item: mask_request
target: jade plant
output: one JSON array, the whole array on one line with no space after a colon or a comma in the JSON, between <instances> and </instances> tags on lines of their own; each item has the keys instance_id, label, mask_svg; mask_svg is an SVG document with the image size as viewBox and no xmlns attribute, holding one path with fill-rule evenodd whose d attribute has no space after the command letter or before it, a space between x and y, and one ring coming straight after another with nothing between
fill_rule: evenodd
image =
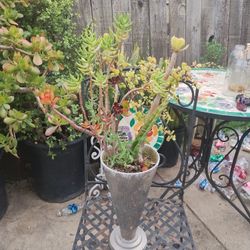
<instances>
[{"instance_id":1,"label":"jade plant","mask_svg":"<svg viewBox=\"0 0 250 250\"><path fill-rule=\"evenodd\" d=\"M54 136L50 136L50 131L45 132L49 124L54 127L54 132L58 131L58 134L64 134L63 121L57 115L47 115L45 110L37 105L39 104L38 96L41 91L45 93L44 99L47 98L46 94L48 89L53 89L55 84L47 82L47 76L53 72L57 72L64 67L61 63L63 56L62 52L54 50L51 43L42 35L38 35L30 37L25 37L25 31L18 26L18 20L23 15L17 11L16 7L20 4L25 6L29 5L28 0L5 0L0 2L0 100L0 148L2 148L7 152L17 155L17 139L23 138L46 142L51 146L58 138ZM70 104L73 107L71 113L74 114L76 120L81 118L77 117L78 111L78 106L75 99L72 96L70 102L67 98L67 102L60 98L59 103L63 110L70 116L69 111L66 106ZM62 89L58 90L58 94L68 96ZM74 133L67 127L67 136Z\"/></svg>"},{"instance_id":2,"label":"jade plant","mask_svg":"<svg viewBox=\"0 0 250 250\"><path fill-rule=\"evenodd\" d=\"M99 36L94 32L94 26L87 27L82 36L83 42L79 53L80 58L77 64L81 75L71 75L66 79L62 79L55 88L48 88L38 94L37 98L39 105L48 115L56 116L60 117L62 121L77 130L90 136L94 136L99 142L101 149L105 151L107 164L111 167L127 172L138 172L147 170L153 163L149 161L142 156L142 149L147 140L147 136L158 118L164 111L166 120L170 120L166 113L166 108L170 99L174 97L176 88L179 82L186 73L185 64L180 67L174 68L176 58L178 53L187 47L183 38L172 37L171 42L173 52L170 60L163 60L158 65L154 57L149 57L145 60L140 61L137 65L131 65L128 60L124 52L124 41L128 38L131 27L131 22L128 14L122 14L115 17L113 27L109 29L109 32ZM136 119L142 123L133 141L124 139L123 133L119 129L119 122L123 116L129 116L131 109L136 109ZM70 102L70 96L64 97L59 94L61 89L65 90L73 95L77 95L83 119L80 123L76 123L65 111L60 102L61 98ZM165 132L171 136L173 134L167 130ZM53 127L47 129L53 132ZM66 106L70 110L70 105Z\"/></svg>"}]
</instances>

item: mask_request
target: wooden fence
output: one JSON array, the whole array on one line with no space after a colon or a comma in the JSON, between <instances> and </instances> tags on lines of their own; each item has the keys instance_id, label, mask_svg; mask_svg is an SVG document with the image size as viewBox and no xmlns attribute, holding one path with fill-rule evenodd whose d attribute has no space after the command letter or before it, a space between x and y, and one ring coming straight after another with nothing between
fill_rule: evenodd
<instances>
[{"instance_id":1,"label":"wooden fence","mask_svg":"<svg viewBox=\"0 0 250 250\"><path fill-rule=\"evenodd\" d=\"M230 53L235 44L250 42L250 0L76 0L75 5L75 9L78 14L77 23L80 30L93 20L96 24L96 29L98 33L107 32L115 15L122 12L126 12L130 14L133 22L132 31L129 39L126 43L126 49L129 55L135 44L140 45L142 56L153 55L158 58L169 55L170 51L169 44L170 37L174 35L184 37L190 46L188 50L180 56L179 61L186 61L189 63L199 59L204 53L204 46L210 37L213 36L215 40L221 43L225 46L227 52L223 62L226 62L228 53Z\"/></svg>"}]
</instances>

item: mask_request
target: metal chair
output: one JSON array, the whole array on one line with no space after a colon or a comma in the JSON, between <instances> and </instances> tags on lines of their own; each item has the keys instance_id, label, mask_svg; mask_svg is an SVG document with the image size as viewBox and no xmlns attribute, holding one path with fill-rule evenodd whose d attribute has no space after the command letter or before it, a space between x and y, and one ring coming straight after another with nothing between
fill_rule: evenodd
<instances>
[{"instance_id":1,"label":"metal chair","mask_svg":"<svg viewBox=\"0 0 250 250\"><path fill-rule=\"evenodd\" d=\"M146 249L195 249L191 233L183 206L183 200L184 190L189 184L186 177L190 175L188 167L188 161L190 153L193 136L193 130L192 129L195 125L195 112L198 96L198 89L194 88L190 83L185 83L191 91L191 101L187 104L183 104L180 100L172 105L187 106L191 107L192 111L188 118L188 125L184 127L186 132L182 149L176 143L180 157L180 168L176 176L170 181L153 181L152 187L161 190L159 198L154 198L148 199L141 217L141 222L140 226L146 233L148 241ZM84 154L85 178L85 203L73 246L73 250L87 249L91 250L98 249L102 250L109 249L109 236L112 230L117 224L117 220L112 207L112 201L108 191L107 184L102 170L95 176L95 180L89 180L89 171L92 172L93 158L96 162L100 155L100 151L96 144L95 138L90 138L90 145L87 145L87 140L85 140ZM182 119L179 112L175 111L179 118Z\"/></svg>"}]
</instances>

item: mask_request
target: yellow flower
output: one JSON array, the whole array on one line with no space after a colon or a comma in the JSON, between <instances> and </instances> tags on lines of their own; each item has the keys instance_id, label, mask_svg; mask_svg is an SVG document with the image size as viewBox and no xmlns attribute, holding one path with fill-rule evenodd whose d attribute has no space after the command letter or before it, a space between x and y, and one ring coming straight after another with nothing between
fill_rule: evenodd
<instances>
[{"instance_id":1,"label":"yellow flower","mask_svg":"<svg viewBox=\"0 0 250 250\"><path fill-rule=\"evenodd\" d=\"M150 56L150 57L147 58L148 62L153 63L151 64L156 64L156 62L157 62L155 57Z\"/></svg>"},{"instance_id":2,"label":"yellow flower","mask_svg":"<svg viewBox=\"0 0 250 250\"><path fill-rule=\"evenodd\" d=\"M183 38L178 38L174 36L171 39L171 46L173 50L173 51L178 53L180 51L185 48L185 39Z\"/></svg>"},{"instance_id":3,"label":"yellow flower","mask_svg":"<svg viewBox=\"0 0 250 250\"><path fill-rule=\"evenodd\" d=\"M115 68L112 68L111 70L112 76L118 76L120 74L120 70Z\"/></svg>"}]
</instances>

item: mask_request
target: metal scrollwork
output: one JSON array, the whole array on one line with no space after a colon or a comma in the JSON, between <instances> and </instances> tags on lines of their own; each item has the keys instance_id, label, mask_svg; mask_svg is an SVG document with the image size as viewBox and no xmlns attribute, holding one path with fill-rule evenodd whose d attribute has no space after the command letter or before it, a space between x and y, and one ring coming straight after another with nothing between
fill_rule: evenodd
<instances>
[{"instance_id":1,"label":"metal scrollwork","mask_svg":"<svg viewBox=\"0 0 250 250\"><path fill-rule=\"evenodd\" d=\"M250 212L249 207L247 207L244 200L243 200L235 178L235 169L237 165L237 161L241 147L243 143L244 139L249 132L250 134L250 129L248 129L241 137L235 129L228 126L223 125L229 121L224 121L217 125L211 134L211 140L218 140L222 142L230 142L230 149L224 154L222 159L212 168L206 167L206 175L213 188L215 188L220 195L243 216L246 220L250 222ZM230 160L229 156L233 153L233 158L234 159L224 164L229 164L225 167L227 172L223 172L215 174L215 169L222 164L225 159ZM237 199L243 207L240 207L232 200Z\"/></svg>"},{"instance_id":2,"label":"metal scrollwork","mask_svg":"<svg viewBox=\"0 0 250 250\"><path fill-rule=\"evenodd\" d=\"M218 183L217 181L216 185L220 188L226 188L230 186L231 182L230 177L224 174L220 174L222 175L219 175L218 179L222 182ZM224 185L221 183L225 183Z\"/></svg>"},{"instance_id":3,"label":"metal scrollwork","mask_svg":"<svg viewBox=\"0 0 250 250\"><path fill-rule=\"evenodd\" d=\"M89 191L89 192L88 196L91 197L95 198L99 196L100 196L101 192L105 187L105 185L103 184L97 183L99 184L95 184ZM96 176L95 181L99 181L101 179L105 179L104 173L103 173L101 169L100 168L100 173Z\"/></svg>"},{"instance_id":4,"label":"metal scrollwork","mask_svg":"<svg viewBox=\"0 0 250 250\"><path fill-rule=\"evenodd\" d=\"M210 168L210 173L209 175L211 180L213 180L214 184L220 188L226 188L233 184L232 176L229 172L227 176L225 173L224 173L218 176L219 181L215 181L213 176L215 175L215 170L224 160L229 158L229 156L237 147L239 143L240 139L238 132L235 129L228 126L222 126L227 122L222 122L222 123L218 125L215 129L214 134L216 134L216 135L213 140L218 140L222 142L229 142L232 137L233 137L235 141L233 145L229 145L232 147L217 164L211 169ZM234 165L232 165L231 168L231 172L234 171ZM225 134L224 131L228 131Z\"/></svg>"},{"instance_id":5,"label":"metal scrollwork","mask_svg":"<svg viewBox=\"0 0 250 250\"><path fill-rule=\"evenodd\" d=\"M183 107L189 107L194 103L195 95L194 88L192 87L192 83L190 82L181 82L187 86L191 94L191 97L189 102L187 103L182 103L181 98L180 100L179 96L177 96L178 98L178 104Z\"/></svg>"},{"instance_id":6,"label":"metal scrollwork","mask_svg":"<svg viewBox=\"0 0 250 250\"><path fill-rule=\"evenodd\" d=\"M96 146L96 138L92 136L90 139L90 142L93 147L94 150L96 150L91 153L91 158L94 160L98 160L100 157L101 152L100 148Z\"/></svg>"}]
</instances>

